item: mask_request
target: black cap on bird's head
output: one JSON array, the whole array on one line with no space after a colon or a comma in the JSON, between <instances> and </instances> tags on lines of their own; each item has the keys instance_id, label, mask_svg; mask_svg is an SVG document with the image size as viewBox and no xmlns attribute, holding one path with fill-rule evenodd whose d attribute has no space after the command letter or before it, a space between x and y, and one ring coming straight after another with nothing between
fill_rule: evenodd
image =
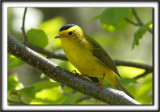
<instances>
[{"instance_id":1,"label":"black cap on bird's head","mask_svg":"<svg viewBox=\"0 0 160 112\"><path fill-rule=\"evenodd\" d=\"M61 31L69 29L71 27L75 26L75 24L67 24L63 26L62 26L59 31Z\"/></svg>"},{"instance_id":2,"label":"black cap on bird's head","mask_svg":"<svg viewBox=\"0 0 160 112\"><path fill-rule=\"evenodd\" d=\"M77 26L74 24L67 24L63 26L62 26L59 31L60 32L65 31L63 30L67 30L72 27ZM59 38L61 35L60 34L55 37L55 38Z\"/></svg>"},{"instance_id":3,"label":"black cap on bird's head","mask_svg":"<svg viewBox=\"0 0 160 112\"><path fill-rule=\"evenodd\" d=\"M62 26L59 31L59 34L54 38L73 38L77 37L78 38L82 37L83 33L84 35L83 31L78 25L74 24L67 24L63 26Z\"/></svg>"}]
</instances>

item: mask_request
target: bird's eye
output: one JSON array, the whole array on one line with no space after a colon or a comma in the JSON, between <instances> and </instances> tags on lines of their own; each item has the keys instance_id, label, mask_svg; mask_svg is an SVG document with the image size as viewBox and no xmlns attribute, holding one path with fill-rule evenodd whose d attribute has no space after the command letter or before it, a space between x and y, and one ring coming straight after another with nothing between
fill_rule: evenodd
<instances>
[{"instance_id":1,"label":"bird's eye","mask_svg":"<svg viewBox=\"0 0 160 112\"><path fill-rule=\"evenodd\" d=\"M72 35L72 32L71 31L67 34Z\"/></svg>"}]
</instances>

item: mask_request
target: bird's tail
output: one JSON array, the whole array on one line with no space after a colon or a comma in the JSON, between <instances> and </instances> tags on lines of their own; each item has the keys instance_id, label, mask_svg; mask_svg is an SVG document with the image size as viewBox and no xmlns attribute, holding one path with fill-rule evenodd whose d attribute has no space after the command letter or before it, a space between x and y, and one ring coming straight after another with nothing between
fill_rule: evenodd
<instances>
[{"instance_id":1,"label":"bird's tail","mask_svg":"<svg viewBox=\"0 0 160 112\"><path fill-rule=\"evenodd\" d=\"M118 90L122 90L123 91L128 95L134 99L133 95L129 92L128 93L128 89L127 91L120 82L118 78L116 76L116 82L117 82L115 86Z\"/></svg>"}]
</instances>

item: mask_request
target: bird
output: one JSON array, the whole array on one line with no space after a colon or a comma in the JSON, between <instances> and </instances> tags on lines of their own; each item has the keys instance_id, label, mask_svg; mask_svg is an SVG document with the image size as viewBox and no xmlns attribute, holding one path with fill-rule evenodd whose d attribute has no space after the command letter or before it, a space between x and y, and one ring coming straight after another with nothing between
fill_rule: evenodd
<instances>
[{"instance_id":1,"label":"bird","mask_svg":"<svg viewBox=\"0 0 160 112\"><path fill-rule=\"evenodd\" d=\"M104 80L111 84L114 87L119 90L123 91L129 96L133 98L134 98L132 94L126 89L123 86L119 80L118 77L121 78L121 77L117 69L115 64L107 53L99 43L95 40L86 34L81 27L75 24L66 24L60 28L58 34L55 38L59 38L60 40L66 56L69 61L85 76L92 77L102 77L102 80L98 83L96 84L100 85L99 88L102 88L103 86L103 82Z\"/></svg>"}]
</instances>

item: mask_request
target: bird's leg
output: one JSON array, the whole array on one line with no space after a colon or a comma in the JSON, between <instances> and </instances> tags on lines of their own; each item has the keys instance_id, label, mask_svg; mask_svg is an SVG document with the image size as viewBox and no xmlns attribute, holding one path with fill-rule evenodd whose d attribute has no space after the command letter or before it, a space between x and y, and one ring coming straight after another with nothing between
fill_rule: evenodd
<instances>
[{"instance_id":1,"label":"bird's leg","mask_svg":"<svg viewBox=\"0 0 160 112\"><path fill-rule=\"evenodd\" d=\"M99 92L100 90L103 86L103 82L105 75L104 73L103 76L103 77L101 81L95 84L100 85L99 88Z\"/></svg>"}]
</instances>

